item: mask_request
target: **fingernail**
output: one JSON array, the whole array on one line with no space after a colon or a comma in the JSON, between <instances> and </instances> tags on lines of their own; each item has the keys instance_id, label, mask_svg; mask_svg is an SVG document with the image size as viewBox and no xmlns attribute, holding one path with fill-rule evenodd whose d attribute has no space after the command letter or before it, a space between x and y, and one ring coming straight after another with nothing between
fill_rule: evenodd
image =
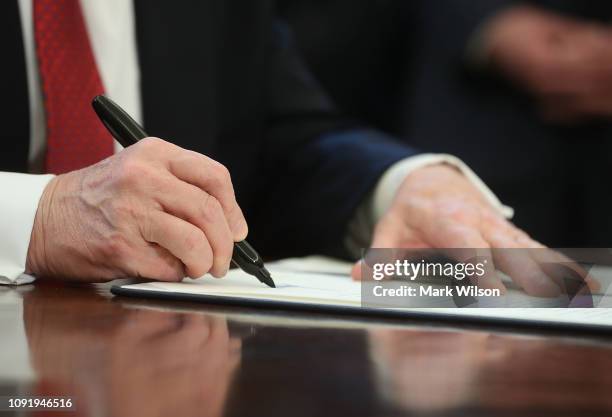
<instances>
[{"instance_id":1,"label":"fingernail","mask_svg":"<svg viewBox=\"0 0 612 417\"><path fill-rule=\"evenodd\" d=\"M248 235L248 226L246 222L247 221L240 221L236 227L234 233L234 237L236 241L240 241L245 240Z\"/></svg>"}]
</instances>

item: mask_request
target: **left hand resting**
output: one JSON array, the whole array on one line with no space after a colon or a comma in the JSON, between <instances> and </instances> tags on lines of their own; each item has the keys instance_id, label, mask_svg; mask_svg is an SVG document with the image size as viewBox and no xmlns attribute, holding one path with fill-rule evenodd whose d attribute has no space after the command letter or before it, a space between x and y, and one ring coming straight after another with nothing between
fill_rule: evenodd
<instances>
[{"instance_id":1,"label":"left hand resting","mask_svg":"<svg viewBox=\"0 0 612 417\"><path fill-rule=\"evenodd\" d=\"M559 295L561 289L538 266L537 255L546 252L550 255L553 251L549 250L507 220L487 202L480 191L457 170L450 166L441 164L424 167L408 175L399 189L391 206L376 226L372 243L372 248L461 248L480 249L495 262L496 267L511 277L516 284L532 295L551 296ZM503 292L505 288L498 276L492 276L482 285L491 288L499 288ZM540 249L536 251L521 251L522 257L517 260L516 251L490 251L499 248L530 249ZM352 270L354 279L361 279L361 265L359 261ZM561 255L553 253L554 258L562 262Z\"/></svg>"}]
</instances>

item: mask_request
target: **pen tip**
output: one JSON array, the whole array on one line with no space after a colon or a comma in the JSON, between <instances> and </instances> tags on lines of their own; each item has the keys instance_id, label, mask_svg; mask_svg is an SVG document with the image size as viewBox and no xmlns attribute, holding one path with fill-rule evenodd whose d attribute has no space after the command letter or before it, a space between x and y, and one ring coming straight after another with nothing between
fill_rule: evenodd
<instances>
[{"instance_id":1,"label":"pen tip","mask_svg":"<svg viewBox=\"0 0 612 417\"><path fill-rule=\"evenodd\" d=\"M258 272L258 276L259 280L267 285L272 288L276 288L276 286L269 272L266 268L261 268Z\"/></svg>"}]
</instances>

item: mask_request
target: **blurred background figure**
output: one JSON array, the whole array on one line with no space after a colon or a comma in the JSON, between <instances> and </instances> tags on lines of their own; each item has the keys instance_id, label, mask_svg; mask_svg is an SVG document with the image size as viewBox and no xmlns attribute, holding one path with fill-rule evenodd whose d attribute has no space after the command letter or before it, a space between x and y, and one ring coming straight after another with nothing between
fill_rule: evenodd
<instances>
[{"instance_id":1,"label":"blurred background figure","mask_svg":"<svg viewBox=\"0 0 612 417\"><path fill-rule=\"evenodd\" d=\"M504 202L516 209L515 222L545 244L560 247L585 246L612 246L612 197L608 191L612 158L612 32L612 3L562 0L516 2L500 0L449 0L442 2L418 0L282 0L280 14L290 22L304 57L319 80L348 114L402 138L425 151L453 153L473 168Z\"/></svg>"}]
</instances>

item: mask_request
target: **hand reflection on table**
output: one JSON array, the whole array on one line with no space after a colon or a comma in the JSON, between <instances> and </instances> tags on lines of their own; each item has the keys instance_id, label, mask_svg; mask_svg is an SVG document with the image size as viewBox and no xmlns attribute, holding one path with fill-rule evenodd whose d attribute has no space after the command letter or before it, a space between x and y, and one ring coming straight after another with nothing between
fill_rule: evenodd
<instances>
[{"instance_id":1,"label":"hand reflection on table","mask_svg":"<svg viewBox=\"0 0 612 417\"><path fill-rule=\"evenodd\" d=\"M404 330L390 329L377 329L369 332L371 354L381 396L402 409L421 411L439 411L460 406L470 400L471 381L478 369L478 365L486 345L487 334L465 332Z\"/></svg>"},{"instance_id":2,"label":"hand reflection on table","mask_svg":"<svg viewBox=\"0 0 612 417\"><path fill-rule=\"evenodd\" d=\"M490 332L404 329L377 329L369 332L370 353L380 395L392 405L406 411L429 412L454 411L470 409L513 410L518 412L525 407L540 407L558 410L560 415L570 410L599 409L612 410L612 397L608 394L612 388L612 354L608 344L579 345L560 338L533 337Z\"/></svg>"},{"instance_id":3,"label":"hand reflection on table","mask_svg":"<svg viewBox=\"0 0 612 417\"><path fill-rule=\"evenodd\" d=\"M36 394L53 396L66 395L75 398L78 415L149 416L216 416L221 415L231 379L240 361L241 341L230 337L226 321L221 318L197 314L125 309L120 305L95 294L84 295L83 289L71 292L62 290L61 295L36 291L24 297L24 317L32 364L38 376Z\"/></svg>"}]
</instances>

